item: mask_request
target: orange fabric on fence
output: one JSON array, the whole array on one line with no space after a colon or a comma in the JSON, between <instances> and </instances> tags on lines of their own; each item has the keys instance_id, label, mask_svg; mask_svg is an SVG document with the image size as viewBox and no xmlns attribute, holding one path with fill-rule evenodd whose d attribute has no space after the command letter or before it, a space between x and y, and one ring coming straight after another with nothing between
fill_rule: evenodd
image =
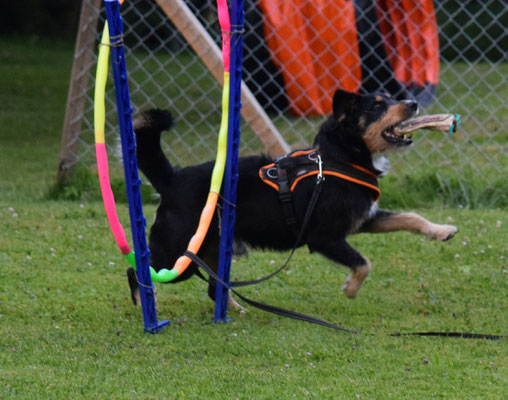
<instances>
[{"instance_id":1,"label":"orange fabric on fence","mask_svg":"<svg viewBox=\"0 0 508 400\"><path fill-rule=\"evenodd\" d=\"M361 84L361 68L353 2L344 0L260 0L259 5L263 12L265 21L264 26L265 39L270 49L272 60L282 74L290 108L297 115L322 115L331 112L333 92L340 87L349 91L357 91Z\"/></svg>"},{"instance_id":2,"label":"orange fabric on fence","mask_svg":"<svg viewBox=\"0 0 508 400\"><path fill-rule=\"evenodd\" d=\"M378 0L377 12L381 31L385 40L384 44L389 64L398 80L408 85L416 84L421 87L429 83L437 86L439 74L439 48L437 24L432 0Z\"/></svg>"},{"instance_id":3,"label":"orange fabric on fence","mask_svg":"<svg viewBox=\"0 0 508 400\"><path fill-rule=\"evenodd\" d=\"M289 106L292 112L298 115L322 115L331 113L333 92L339 88L358 93L362 84L362 59L356 22L354 1L348 0L259 0L259 6L264 16L264 34L273 62L282 74ZM432 0L378 0L371 5L376 7L379 24L371 28L380 30L383 37L386 59L380 59L378 63L386 63L394 73L395 78L410 89L416 87L424 88L428 84L437 86L439 71L439 49L437 25ZM366 45L375 47L375 43Z\"/></svg>"}]
</instances>

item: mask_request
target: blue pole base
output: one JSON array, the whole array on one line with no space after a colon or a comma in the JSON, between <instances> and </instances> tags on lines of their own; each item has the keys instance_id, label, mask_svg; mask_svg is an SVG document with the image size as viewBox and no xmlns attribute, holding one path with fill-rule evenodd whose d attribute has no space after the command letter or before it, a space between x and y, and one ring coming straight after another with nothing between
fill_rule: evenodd
<instances>
[{"instance_id":1,"label":"blue pole base","mask_svg":"<svg viewBox=\"0 0 508 400\"><path fill-rule=\"evenodd\" d=\"M144 330L145 332L153 334L156 334L161 332L165 326L170 325L171 321L169 320L164 320L156 323L158 324L153 327L145 327Z\"/></svg>"},{"instance_id":2,"label":"blue pole base","mask_svg":"<svg viewBox=\"0 0 508 400\"><path fill-rule=\"evenodd\" d=\"M221 319L214 318L214 322L217 323L227 323L234 322L234 319L233 318L229 318Z\"/></svg>"}]
</instances>

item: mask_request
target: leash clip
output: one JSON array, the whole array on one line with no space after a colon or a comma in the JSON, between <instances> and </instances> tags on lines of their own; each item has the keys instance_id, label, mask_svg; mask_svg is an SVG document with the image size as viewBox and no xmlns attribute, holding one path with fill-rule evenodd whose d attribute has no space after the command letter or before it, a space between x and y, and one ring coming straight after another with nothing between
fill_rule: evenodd
<instances>
[{"instance_id":1,"label":"leash clip","mask_svg":"<svg viewBox=\"0 0 508 400\"><path fill-rule=\"evenodd\" d=\"M325 178L323 174L323 163L320 155L318 153L316 162L318 163L319 171L317 177L317 184L320 184L323 180L324 182Z\"/></svg>"}]
</instances>

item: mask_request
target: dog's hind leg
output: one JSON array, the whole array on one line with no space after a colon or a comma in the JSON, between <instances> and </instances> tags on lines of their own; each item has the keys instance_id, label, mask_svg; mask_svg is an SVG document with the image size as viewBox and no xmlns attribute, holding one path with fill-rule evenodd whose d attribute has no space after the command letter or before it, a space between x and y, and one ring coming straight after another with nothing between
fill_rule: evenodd
<instances>
[{"instance_id":1,"label":"dog's hind leg","mask_svg":"<svg viewBox=\"0 0 508 400\"><path fill-rule=\"evenodd\" d=\"M134 305L140 305L141 303L140 295L139 291L139 287L137 279L136 271L131 267L129 267L126 272L131 293L131 298Z\"/></svg>"},{"instance_id":2,"label":"dog's hind leg","mask_svg":"<svg viewBox=\"0 0 508 400\"><path fill-rule=\"evenodd\" d=\"M365 259L365 263L361 265L358 265L353 268L351 268L351 272L342 288L344 293L347 297L351 299L355 298L357 293L360 289L364 281L367 277L370 271L371 267L370 261L367 259Z\"/></svg>"},{"instance_id":3,"label":"dog's hind leg","mask_svg":"<svg viewBox=\"0 0 508 400\"><path fill-rule=\"evenodd\" d=\"M244 308L233 298L230 290L229 289L227 305L228 309L244 310ZM210 278L210 282L208 288L208 296L214 301L215 301L216 293L216 282L214 279Z\"/></svg>"},{"instance_id":4,"label":"dog's hind leg","mask_svg":"<svg viewBox=\"0 0 508 400\"><path fill-rule=\"evenodd\" d=\"M410 212L406 213L396 213L383 210L379 210L363 224L359 231L361 232L378 233L401 231L407 231L422 234L426 236L430 239L445 241L451 238L456 234L457 230L456 226L448 225L436 224L429 221L423 217L415 213Z\"/></svg>"},{"instance_id":5,"label":"dog's hind leg","mask_svg":"<svg viewBox=\"0 0 508 400\"><path fill-rule=\"evenodd\" d=\"M371 267L370 261L364 257L353 248L343 239L343 240L325 245L321 242L317 246L313 245L308 247L313 251L317 251L334 261L349 267L351 272L342 288L345 295L349 298L355 298L363 283L370 271Z\"/></svg>"},{"instance_id":6,"label":"dog's hind leg","mask_svg":"<svg viewBox=\"0 0 508 400\"><path fill-rule=\"evenodd\" d=\"M206 256L205 254L204 260L213 271L217 273L218 269L218 246L210 246L213 248L217 249L217 251L207 251ZM208 291L208 295L211 300L215 302L216 294L216 280L210 276L209 279ZM243 308L232 296L231 291L229 291L228 296L228 300L227 305L229 309L243 310Z\"/></svg>"}]
</instances>

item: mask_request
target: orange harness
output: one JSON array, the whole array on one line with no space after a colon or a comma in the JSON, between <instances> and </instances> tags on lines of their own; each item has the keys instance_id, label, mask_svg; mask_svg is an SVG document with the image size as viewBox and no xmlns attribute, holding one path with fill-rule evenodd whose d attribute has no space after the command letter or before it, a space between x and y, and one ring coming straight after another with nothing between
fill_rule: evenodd
<instances>
[{"instance_id":1,"label":"orange harness","mask_svg":"<svg viewBox=\"0 0 508 400\"><path fill-rule=\"evenodd\" d=\"M259 176L261 180L279 192L279 197L281 201L288 225L295 227L297 223L293 209L291 195L300 181L311 176L317 175L318 177L331 176L357 184L372 190L374 200L378 200L380 196L380 191L378 185L378 175L374 172L368 169L354 164L344 163L333 163L323 166L319 153L317 149L311 149L307 150L299 150L292 152L277 159L273 163L260 168L259 172Z\"/></svg>"},{"instance_id":2,"label":"orange harness","mask_svg":"<svg viewBox=\"0 0 508 400\"><path fill-rule=\"evenodd\" d=\"M279 158L273 163L260 168L259 173L261 180L278 191L280 191L281 179L281 175L287 177L290 192L293 192L296 186L302 179L319 174L318 150L314 149L308 150L298 150L290 153ZM331 165L323 167L322 174L332 176L364 186L374 191L376 201L380 196L380 192L377 179L378 175L374 172L355 164L335 163Z\"/></svg>"}]
</instances>

